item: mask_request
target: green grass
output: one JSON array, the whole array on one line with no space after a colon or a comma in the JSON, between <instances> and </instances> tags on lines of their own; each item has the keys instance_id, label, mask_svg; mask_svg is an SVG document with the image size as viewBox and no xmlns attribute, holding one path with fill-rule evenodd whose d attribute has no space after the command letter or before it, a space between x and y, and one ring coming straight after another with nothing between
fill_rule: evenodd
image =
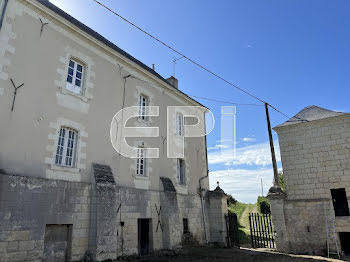
<instances>
[{"instance_id":1,"label":"green grass","mask_svg":"<svg viewBox=\"0 0 350 262\"><path fill-rule=\"evenodd\" d=\"M235 203L237 204L231 205L227 208L232 212L237 214L238 219L239 220L242 214L248 205L248 204L243 203L239 202Z\"/></svg>"},{"instance_id":2,"label":"green grass","mask_svg":"<svg viewBox=\"0 0 350 262\"><path fill-rule=\"evenodd\" d=\"M239 238L241 245L247 245L251 243L250 238L249 217L249 213L257 213L258 209L256 204L248 204L237 202L236 204L232 205L231 204L228 208L231 212L236 213L239 223L238 230L239 228Z\"/></svg>"}]
</instances>

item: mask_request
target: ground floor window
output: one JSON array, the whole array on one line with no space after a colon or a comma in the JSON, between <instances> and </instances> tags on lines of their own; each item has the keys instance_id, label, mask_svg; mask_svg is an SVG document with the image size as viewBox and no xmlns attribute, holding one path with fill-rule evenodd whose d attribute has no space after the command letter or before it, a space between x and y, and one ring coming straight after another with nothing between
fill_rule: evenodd
<instances>
[{"instance_id":1,"label":"ground floor window","mask_svg":"<svg viewBox=\"0 0 350 262\"><path fill-rule=\"evenodd\" d=\"M76 130L66 127L61 127L58 140L56 153L55 164L60 166L73 167L75 164L77 141L77 136L78 132Z\"/></svg>"},{"instance_id":2,"label":"ground floor window","mask_svg":"<svg viewBox=\"0 0 350 262\"><path fill-rule=\"evenodd\" d=\"M177 159L177 173L178 183L181 185L186 185L185 168L185 161L182 159Z\"/></svg>"}]
</instances>

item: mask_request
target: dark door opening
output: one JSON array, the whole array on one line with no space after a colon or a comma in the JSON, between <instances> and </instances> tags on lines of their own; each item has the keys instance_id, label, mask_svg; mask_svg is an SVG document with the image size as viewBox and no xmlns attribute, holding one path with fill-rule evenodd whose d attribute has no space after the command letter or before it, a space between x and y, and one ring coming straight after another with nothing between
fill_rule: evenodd
<instances>
[{"instance_id":1,"label":"dark door opening","mask_svg":"<svg viewBox=\"0 0 350 262\"><path fill-rule=\"evenodd\" d=\"M43 262L61 262L70 261L71 251L72 227L72 225L46 225L45 231L44 248L44 253Z\"/></svg>"},{"instance_id":2,"label":"dark door opening","mask_svg":"<svg viewBox=\"0 0 350 262\"><path fill-rule=\"evenodd\" d=\"M152 248L152 243L151 238L152 234L151 225L151 219L138 219L138 238L139 254L141 255L145 255L149 254Z\"/></svg>"},{"instance_id":3,"label":"dark door opening","mask_svg":"<svg viewBox=\"0 0 350 262\"><path fill-rule=\"evenodd\" d=\"M341 248L343 252L347 255L350 255L350 232L340 232L339 235L340 240L341 244Z\"/></svg>"},{"instance_id":4,"label":"dark door opening","mask_svg":"<svg viewBox=\"0 0 350 262\"><path fill-rule=\"evenodd\" d=\"M188 220L187 218L183 218L183 233L185 234L189 233L189 229Z\"/></svg>"},{"instance_id":5,"label":"dark door opening","mask_svg":"<svg viewBox=\"0 0 350 262\"><path fill-rule=\"evenodd\" d=\"M331 189L332 200L335 213L335 216L349 216L349 210L347 198L345 188L341 188L339 189Z\"/></svg>"}]
</instances>

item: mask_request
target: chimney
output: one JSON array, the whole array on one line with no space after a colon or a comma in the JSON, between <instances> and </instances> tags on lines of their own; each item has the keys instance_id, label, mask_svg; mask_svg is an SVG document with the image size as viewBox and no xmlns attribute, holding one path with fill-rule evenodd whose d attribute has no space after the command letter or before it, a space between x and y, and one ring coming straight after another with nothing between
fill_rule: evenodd
<instances>
[{"instance_id":1,"label":"chimney","mask_svg":"<svg viewBox=\"0 0 350 262\"><path fill-rule=\"evenodd\" d=\"M169 84L173 86L177 89L178 89L178 79L177 79L173 76L169 77L171 78L166 79Z\"/></svg>"}]
</instances>

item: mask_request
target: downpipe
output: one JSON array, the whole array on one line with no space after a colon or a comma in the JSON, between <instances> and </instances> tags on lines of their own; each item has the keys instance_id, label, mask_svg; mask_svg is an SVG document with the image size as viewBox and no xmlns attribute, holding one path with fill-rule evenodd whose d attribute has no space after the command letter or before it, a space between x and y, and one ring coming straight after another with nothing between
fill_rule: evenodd
<instances>
[{"instance_id":1,"label":"downpipe","mask_svg":"<svg viewBox=\"0 0 350 262\"><path fill-rule=\"evenodd\" d=\"M205 217L205 213L203 201L203 190L201 184L202 180L208 178L209 174L209 170L207 170L207 175L199 179L199 191L201 203L202 218L204 230L206 243L207 244L209 243L207 233Z\"/></svg>"},{"instance_id":2,"label":"downpipe","mask_svg":"<svg viewBox=\"0 0 350 262\"><path fill-rule=\"evenodd\" d=\"M8 0L3 0L2 1L0 0L0 4L3 1L3 5L2 3L0 6L1 13L0 16L0 30L1 30L3 23L4 18L5 16L6 8L8 4Z\"/></svg>"}]
</instances>

